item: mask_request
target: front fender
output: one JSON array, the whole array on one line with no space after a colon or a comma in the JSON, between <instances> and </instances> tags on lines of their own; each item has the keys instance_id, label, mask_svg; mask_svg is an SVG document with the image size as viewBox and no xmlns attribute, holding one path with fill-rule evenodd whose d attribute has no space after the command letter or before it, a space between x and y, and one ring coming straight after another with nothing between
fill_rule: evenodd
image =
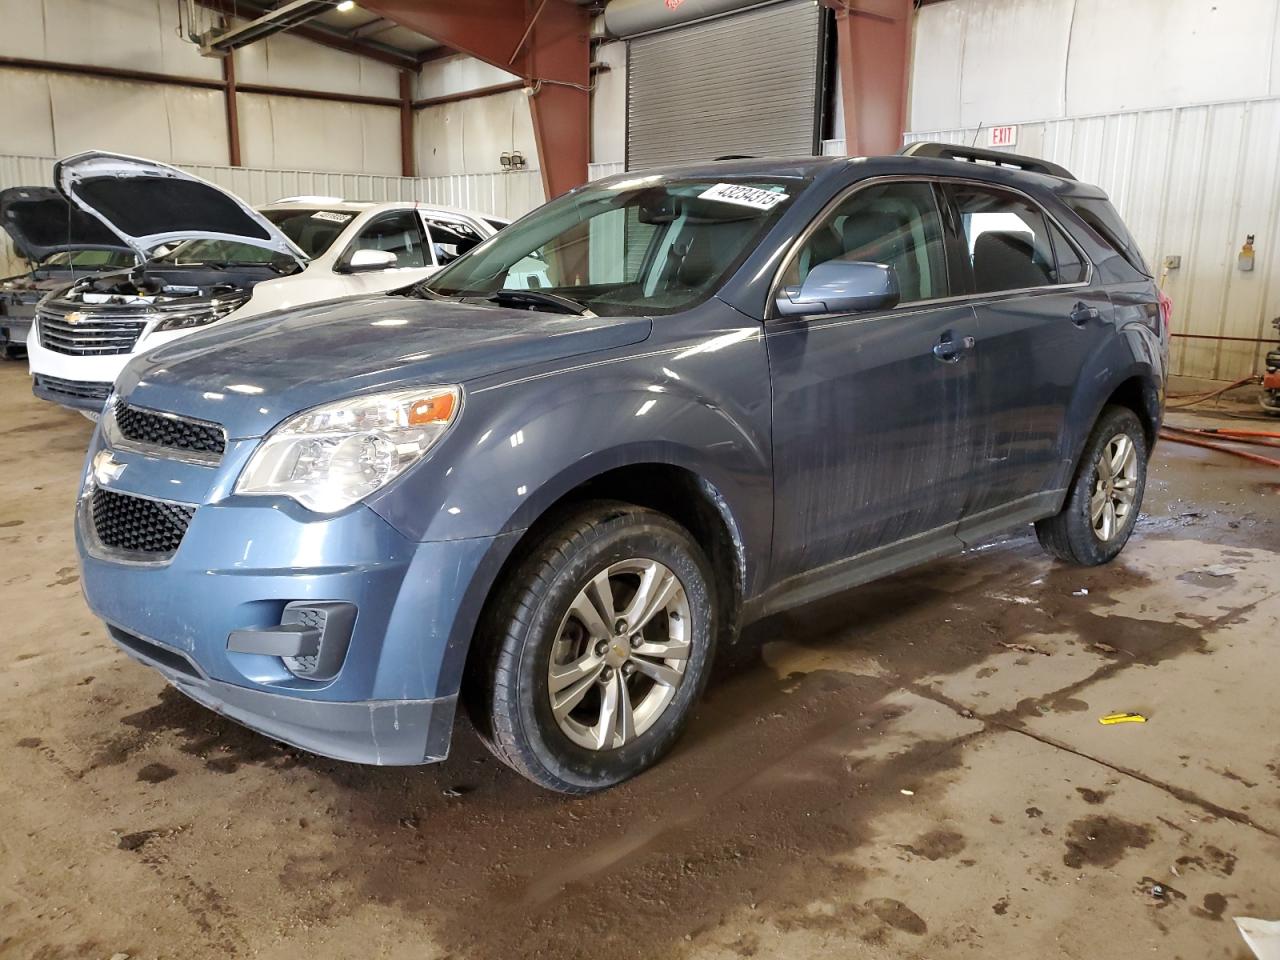
<instances>
[{"instance_id":1,"label":"front fender","mask_svg":"<svg viewBox=\"0 0 1280 960\"><path fill-rule=\"evenodd\" d=\"M427 463L370 499L368 504L408 536L420 541L494 536L527 528L553 503L578 486L613 469L642 463L679 466L709 483L719 492L741 535L747 556L766 556L772 523L768 396L762 348L754 341L740 344L740 361L759 358L754 378L734 357L719 357L712 390L709 361L685 362L663 355L604 362L466 393L461 419Z\"/></svg>"}]
</instances>

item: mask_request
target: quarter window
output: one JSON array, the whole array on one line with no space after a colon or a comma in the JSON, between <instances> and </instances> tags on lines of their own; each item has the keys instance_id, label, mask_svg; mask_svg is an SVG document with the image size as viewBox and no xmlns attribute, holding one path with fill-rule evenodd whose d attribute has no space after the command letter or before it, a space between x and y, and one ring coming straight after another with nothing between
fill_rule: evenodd
<instances>
[{"instance_id":1,"label":"quarter window","mask_svg":"<svg viewBox=\"0 0 1280 960\"><path fill-rule=\"evenodd\" d=\"M856 190L820 222L784 272L783 286L801 285L814 266L831 260L866 261L891 265L897 274L901 304L948 296L942 226L933 188L927 183L895 182Z\"/></svg>"},{"instance_id":2,"label":"quarter window","mask_svg":"<svg viewBox=\"0 0 1280 960\"><path fill-rule=\"evenodd\" d=\"M418 224L417 215L410 209L380 217L365 228L353 242L346 255L347 261L357 250L368 249L387 251L395 254L398 268L426 267L421 229Z\"/></svg>"},{"instance_id":3,"label":"quarter window","mask_svg":"<svg viewBox=\"0 0 1280 960\"><path fill-rule=\"evenodd\" d=\"M1087 276L1087 268L1076 248L1056 225L1050 222L1049 227L1051 240L1057 266L1056 271L1056 282L1063 284L1070 284L1084 282Z\"/></svg>"}]
</instances>

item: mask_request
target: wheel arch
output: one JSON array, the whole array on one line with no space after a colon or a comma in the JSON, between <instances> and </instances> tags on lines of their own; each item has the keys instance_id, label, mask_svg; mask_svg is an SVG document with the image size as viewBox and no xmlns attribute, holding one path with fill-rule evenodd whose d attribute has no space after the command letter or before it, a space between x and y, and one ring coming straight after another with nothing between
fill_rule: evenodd
<instances>
[{"instance_id":1,"label":"wheel arch","mask_svg":"<svg viewBox=\"0 0 1280 960\"><path fill-rule=\"evenodd\" d=\"M559 490L524 529L511 530L496 541L503 554L498 562L485 565L490 572L481 591L467 605L472 614L465 623L456 624L448 655L454 662L444 673L454 676L464 689L468 676L474 675L476 661L486 649L483 627L507 580L545 537L586 504L603 501L617 501L650 509L670 517L688 531L707 555L716 591L717 643L731 643L739 629L739 614L748 583L748 551L737 519L719 488L707 478L685 466L659 461L641 461L608 468Z\"/></svg>"}]
</instances>

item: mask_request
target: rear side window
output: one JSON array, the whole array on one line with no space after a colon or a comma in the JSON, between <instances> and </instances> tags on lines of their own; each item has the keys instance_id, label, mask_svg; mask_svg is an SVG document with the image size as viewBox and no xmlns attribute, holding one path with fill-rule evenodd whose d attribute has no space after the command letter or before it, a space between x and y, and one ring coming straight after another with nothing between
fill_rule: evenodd
<instances>
[{"instance_id":1,"label":"rear side window","mask_svg":"<svg viewBox=\"0 0 1280 960\"><path fill-rule=\"evenodd\" d=\"M1042 212L1028 200L1006 191L966 185L952 188L962 224L973 273L976 293L988 293L1048 286L1058 282L1053 242L1050 237L1048 222Z\"/></svg>"},{"instance_id":2,"label":"rear side window","mask_svg":"<svg viewBox=\"0 0 1280 960\"><path fill-rule=\"evenodd\" d=\"M1062 198L1067 205L1135 270L1144 277L1151 278L1153 274L1133 237L1110 202L1104 199L1072 197L1068 196Z\"/></svg>"},{"instance_id":3,"label":"rear side window","mask_svg":"<svg viewBox=\"0 0 1280 960\"><path fill-rule=\"evenodd\" d=\"M476 227L460 220L430 217L426 217L425 222L438 263L442 265L450 263L481 242L482 238Z\"/></svg>"}]
</instances>

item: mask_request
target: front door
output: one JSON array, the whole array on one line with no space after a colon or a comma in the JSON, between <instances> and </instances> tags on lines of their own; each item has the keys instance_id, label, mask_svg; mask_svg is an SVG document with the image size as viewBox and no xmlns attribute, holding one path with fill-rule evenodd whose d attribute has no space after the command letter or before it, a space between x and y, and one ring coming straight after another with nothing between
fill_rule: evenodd
<instances>
[{"instance_id":1,"label":"front door","mask_svg":"<svg viewBox=\"0 0 1280 960\"><path fill-rule=\"evenodd\" d=\"M934 302L951 294L938 190L930 183L897 181L858 186L823 215L783 272L782 285L799 284L812 266L837 257L893 265L902 296L896 308L860 314L770 319L765 328L772 386L775 489L775 534L771 580L782 590L824 580L854 582L959 546L952 534L965 504L974 455L971 416L977 390L975 348L977 321L970 305Z\"/></svg>"}]
</instances>

